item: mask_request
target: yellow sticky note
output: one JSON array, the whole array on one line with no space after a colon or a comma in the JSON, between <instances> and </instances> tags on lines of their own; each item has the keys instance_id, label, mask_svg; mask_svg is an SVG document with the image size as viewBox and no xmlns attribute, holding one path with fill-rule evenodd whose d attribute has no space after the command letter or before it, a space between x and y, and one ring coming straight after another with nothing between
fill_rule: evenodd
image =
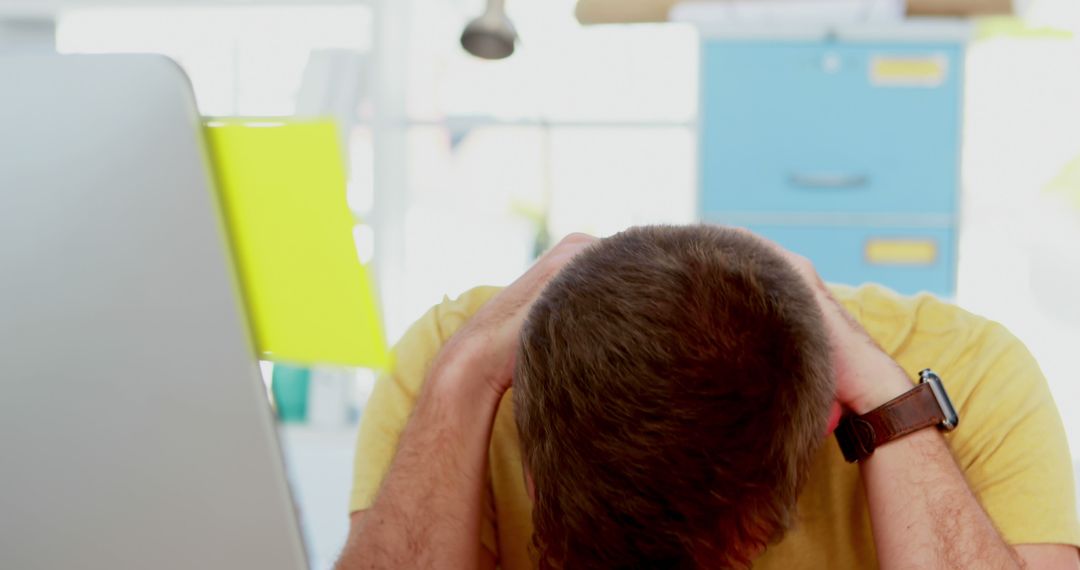
<instances>
[{"instance_id":1,"label":"yellow sticky note","mask_svg":"<svg viewBox=\"0 0 1080 570\"><path fill-rule=\"evenodd\" d=\"M332 364L384 368L389 362L380 316L369 273L359 260L353 236L355 221L347 206L345 172L335 124L331 121L280 121L214 120L207 123L207 137L216 172L217 184L258 350L263 358L300 364Z\"/></svg>"},{"instance_id":2,"label":"yellow sticky note","mask_svg":"<svg viewBox=\"0 0 1080 570\"><path fill-rule=\"evenodd\" d=\"M942 84L947 77L948 67L948 59L941 55L931 55L923 57L876 56L872 58L870 73L872 83L877 86L900 87L936 87Z\"/></svg>"},{"instance_id":3,"label":"yellow sticky note","mask_svg":"<svg viewBox=\"0 0 1080 570\"><path fill-rule=\"evenodd\" d=\"M912 238L874 238L867 241L865 245L865 257L867 261L874 264L889 265L932 265L937 259L938 249L936 241L932 239Z\"/></svg>"}]
</instances>

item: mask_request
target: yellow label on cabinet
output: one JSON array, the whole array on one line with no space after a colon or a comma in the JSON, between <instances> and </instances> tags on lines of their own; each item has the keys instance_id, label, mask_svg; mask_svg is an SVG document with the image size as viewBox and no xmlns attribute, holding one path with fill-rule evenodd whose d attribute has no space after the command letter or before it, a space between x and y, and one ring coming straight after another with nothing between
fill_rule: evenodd
<instances>
[{"instance_id":1,"label":"yellow label on cabinet","mask_svg":"<svg viewBox=\"0 0 1080 570\"><path fill-rule=\"evenodd\" d=\"M937 260L938 248L936 240L929 238L870 238L865 245L865 258L869 263L883 265L931 265Z\"/></svg>"},{"instance_id":2,"label":"yellow label on cabinet","mask_svg":"<svg viewBox=\"0 0 1080 570\"><path fill-rule=\"evenodd\" d=\"M918 57L904 56L879 56L871 58L870 69L871 82L878 86L905 87L936 87L942 84L947 76L948 68L948 59L942 55L934 55Z\"/></svg>"}]
</instances>

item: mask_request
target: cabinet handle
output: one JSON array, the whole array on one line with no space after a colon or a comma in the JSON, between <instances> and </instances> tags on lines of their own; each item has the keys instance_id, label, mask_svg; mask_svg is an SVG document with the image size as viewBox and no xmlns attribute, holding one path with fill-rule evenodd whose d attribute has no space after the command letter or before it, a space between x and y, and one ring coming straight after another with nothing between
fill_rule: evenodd
<instances>
[{"instance_id":1,"label":"cabinet handle","mask_svg":"<svg viewBox=\"0 0 1080 570\"><path fill-rule=\"evenodd\" d=\"M801 173L792 173L788 178L791 185L798 188L827 190L832 189L860 189L869 186L870 180L869 176L861 174Z\"/></svg>"}]
</instances>

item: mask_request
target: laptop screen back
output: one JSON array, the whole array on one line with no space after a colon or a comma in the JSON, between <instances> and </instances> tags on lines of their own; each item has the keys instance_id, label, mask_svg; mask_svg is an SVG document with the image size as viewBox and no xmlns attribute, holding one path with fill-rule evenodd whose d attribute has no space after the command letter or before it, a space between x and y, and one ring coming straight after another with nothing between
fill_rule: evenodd
<instances>
[{"instance_id":1,"label":"laptop screen back","mask_svg":"<svg viewBox=\"0 0 1080 570\"><path fill-rule=\"evenodd\" d=\"M212 183L198 112L186 77L172 61L154 56L56 56L0 58L0 272L0 568L304 569L302 542Z\"/></svg>"}]
</instances>

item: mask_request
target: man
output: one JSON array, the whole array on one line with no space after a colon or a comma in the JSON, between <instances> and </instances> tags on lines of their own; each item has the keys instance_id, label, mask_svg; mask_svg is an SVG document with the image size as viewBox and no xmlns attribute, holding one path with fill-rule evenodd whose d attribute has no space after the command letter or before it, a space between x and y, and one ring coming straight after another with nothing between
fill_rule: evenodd
<instances>
[{"instance_id":1,"label":"man","mask_svg":"<svg viewBox=\"0 0 1080 570\"><path fill-rule=\"evenodd\" d=\"M571 235L505 290L481 289L436 307L411 328L396 348L397 368L378 382L361 426L350 537L338 568L624 568L629 567L892 568L1080 568L1080 539L1069 459L1061 423L1040 371L1026 349L1000 326L926 296L904 298L877 287L825 287L807 261L747 232L708 226L635 228L603 240ZM870 421L884 410L902 410L918 396L938 398L911 380L923 367L937 370L964 424L946 435L931 427L897 431L879 444L854 448L859 464L846 463L830 435L839 405L849 417L847 434L891 426Z\"/></svg>"}]
</instances>

